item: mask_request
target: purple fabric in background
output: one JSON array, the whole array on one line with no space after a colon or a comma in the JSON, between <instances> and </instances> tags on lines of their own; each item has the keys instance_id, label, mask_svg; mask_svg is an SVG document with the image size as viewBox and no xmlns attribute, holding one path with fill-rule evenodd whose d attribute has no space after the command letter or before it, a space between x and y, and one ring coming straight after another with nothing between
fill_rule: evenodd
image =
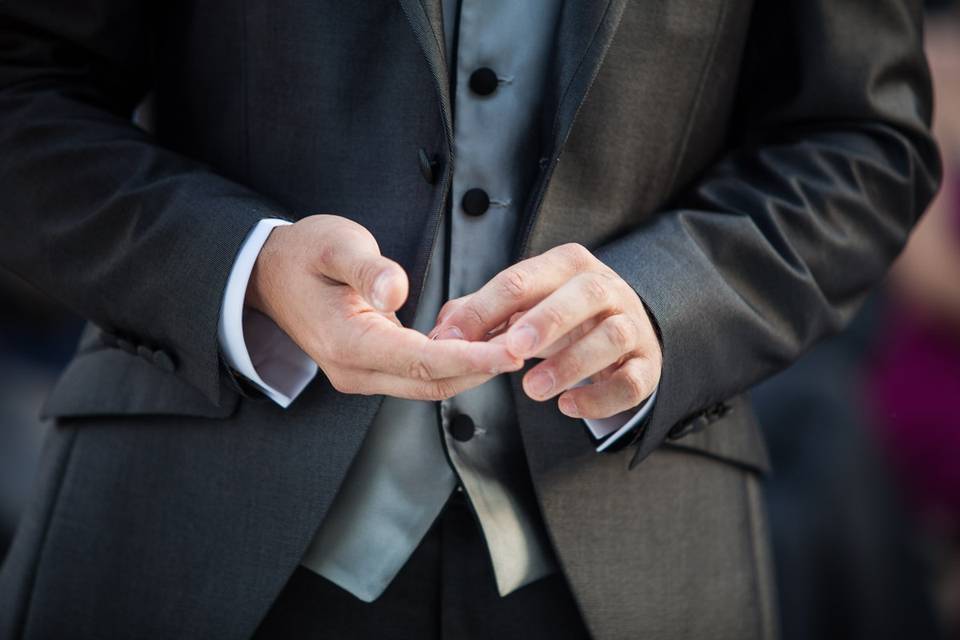
<instances>
[{"instance_id":1,"label":"purple fabric in background","mask_svg":"<svg viewBox=\"0 0 960 640\"><path fill-rule=\"evenodd\" d=\"M941 327L935 327L921 319L902 312L891 320L869 380L870 403L876 412L875 421L880 431L880 437L893 463L904 480L912 502L922 510L948 513L956 521L960 521L960 337Z\"/></svg>"},{"instance_id":2,"label":"purple fabric in background","mask_svg":"<svg viewBox=\"0 0 960 640\"><path fill-rule=\"evenodd\" d=\"M912 503L923 511L931 511L950 519L954 526L960 527L960 332L910 310L892 305L868 379L868 402L875 412L874 418L883 445L904 482ZM960 239L960 207L953 207L954 236ZM960 174L952 177L955 193L960 193Z\"/></svg>"}]
</instances>

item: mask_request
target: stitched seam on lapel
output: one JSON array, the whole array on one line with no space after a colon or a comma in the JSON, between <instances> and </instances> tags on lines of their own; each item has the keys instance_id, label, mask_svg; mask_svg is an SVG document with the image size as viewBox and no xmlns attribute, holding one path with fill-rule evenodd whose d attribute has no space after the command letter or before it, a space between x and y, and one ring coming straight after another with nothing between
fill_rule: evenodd
<instances>
[{"instance_id":1,"label":"stitched seam on lapel","mask_svg":"<svg viewBox=\"0 0 960 640\"><path fill-rule=\"evenodd\" d=\"M607 19L611 7L613 3L612 0L608 0L603 15L600 20L581 56L576 68L569 81L562 91L557 104L558 106L556 114L554 115L553 136L555 138L560 126L560 115L565 101L575 81L579 76L590 51L594 45L598 35ZM601 54L601 59L596 68L598 72L602 63L602 59L606 54L606 49ZM555 151L559 152L563 145L562 140ZM571 119L570 128L573 126L573 119ZM584 94L584 101L586 98L586 91ZM611 36L610 43L615 35ZM619 25L614 25L614 29Z\"/></svg>"},{"instance_id":2,"label":"stitched seam on lapel","mask_svg":"<svg viewBox=\"0 0 960 640\"><path fill-rule=\"evenodd\" d=\"M560 93L560 100L557 101L557 111L553 116L553 132L555 137L560 127L560 113L563 109L563 104L566 100L571 88L579 75L584 63L587 59L587 55L593 47L593 43L597 41L597 36L603 27L603 23L607 21L607 16L610 12L610 7L613 3L612 0L608 0L607 5L603 10L603 15L597 23L597 28L593 30L593 35L590 36L590 40L584 49L576 68L570 76L570 80ZM573 121L569 124L573 128ZM597 64L597 70L601 66ZM583 98L586 99L586 93Z\"/></svg>"},{"instance_id":3,"label":"stitched seam on lapel","mask_svg":"<svg viewBox=\"0 0 960 640\"><path fill-rule=\"evenodd\" d=\"M28 577L29 583L26 599L23 605L19 623L13 626L18 629L18 636L22 638L26 637L27 626L30 619L30 613L35 596L36 586L38 575L43 562L43 558L51 528L51 522L59 504L66 476L74 460L73 456L78 430L74 427L71 432L59 473L57 474L55 495L51 498L51 503L43 517L42 532L33 566L33 570ZM56 420L51 428L55 429L59 428Z\"/></svg>"},{"instance_id":4,"label":"stitched seam on lapel","mask_svg":"<svg viewBox=\"0 0 960 640\"><path fill-rule=\"evenodd\" d=\"M556 168L560 154L573 128L577 117L602 66L613 40L616 36L625 10L624 3L615 24L611 26L613 32L604 49L600 53L598 62L584 92L580 103L570 119L567 131L562 140L557 141L556 147L550 150L553 158L541 180L533 197L528 203L529 210L524 212L521 234L518 238L517 249L513 255L523 258L528 250L531 237L539 221L544 198ZM568 83L561 92L551 131L551 143L556 140L559 129L563 104L581 70L594 43L613 5L613 0L610 0L605 8L604 13L595 30Z\"/></svg>"},{"instance_id":5,"label":"stitched seam on lapel","mask_svg":"<svg viewBox=\"0 0 960 640\"><path fill-rule=\"evenodd\" d=\"M453 147L452 140L453 136L451 107L448 97L448 93L443 90L449 83L448 74L444 74L444 69L437 68L428 52L427 47L423 41L427 36L420 21L411 12L411 2L419 11L422 22L428 25L434 44L437 44L437 36L420 0L399 0L402 11L414 33L416 39L433 77L444 122L443 123L448 145L448 154L452 162L453 154ZM445 66L444 50L441 46L438 51L440 62Z\"/></svg>"},{"instance_id":6,"label":"stitched seam on lapel","mask_svg":"<svg viewBox=\"0 0 960 640\"><path fill-rule=\"evenodd\" d=\"M444 42L436 31L435 26L432 20L430 20L422 1L421 0L420 5L423 12L426 18L438 50L441 54L441 58L446 66L449 66L449 62L446 57L447 54ZM447 74L449 77L449 69Z\"/></svg>"},{"instance_id":7,"label":"stitched seam on lapel","mask_svg":"<svg viewBox=\"0 0 960 640\"><path fill-rule=\"evenodd\" d=\"M681 164L686 153L692 133L695 117L700 107L709 70L714 66L717 46L720 38L721 27L725 22L728 14L729 0L725 0L718 15L707 59L701 70L696 93L688 114L688 118L681 144L672 168L670 178L667 184L667 193L671 193L675 186Z\"/></svg>"}]
</instances>

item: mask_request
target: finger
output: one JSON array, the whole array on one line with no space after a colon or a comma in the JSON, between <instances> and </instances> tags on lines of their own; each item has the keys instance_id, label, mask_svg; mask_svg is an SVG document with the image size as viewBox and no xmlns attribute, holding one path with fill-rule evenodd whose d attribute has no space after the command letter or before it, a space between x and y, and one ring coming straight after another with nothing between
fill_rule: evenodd
<instances>
[{"instance_id":1,"label":"finger","mask_svg":"<svg viewBox=\"0 0 960 640\"><path fill-rule=\"evenodd\" d=\"M457 376L481 373L487 374L518 370L523 364L523 360L512 356L503 344L457 340L431 340L415 330L396 326L378 314L366 312L349 320L350 332L343 339L328 341L333 351L330 355L333 361L351 367L373 370L418 380L435 380Z\"/></svg>"},{"instance_id":2,"label":"finger","mask_svg":"<svg viewBox=\"0 0 960 640\"><path fill-rule=\"evenodd\" d=\"M572 387L576 384L619 360L632 349L634 331L632 322L621 313L605 319L583 338L542 362L525 374L523 381L524 390L530 398L540 401L548 399Z\"/></svg>"},{"instance_id":3,"label":"finger","mask_svg":"<svg viewBox=\"0 0 960 640\"><path fill-rule=\"evenodd\" d=\"M561 412L570 417L597 419L606 418L636 407L649 397L655 388L659 377L659 370L653 361L642 357L635 357L629 359L605 380L566 391L559 397L558 404Z\"/></svg>"},{"instance_id":4,"label":"finger","mask_svg":"<svg viewBox=\"0 0 960 640\"><path fill-rule=\"evenodd\" d=\"M518 263L500 272L448 315L439 328L441 333L455 326L467 340L479 340L518 311L529 309L577 273L596 261L588 251L578 245L564 245Z\"/></svg>"},{"instance_id":5,"label":"finger","mask_svg":"<svg viewBox=\"0 0 960 640\"><path fill-rule=\"evenodd\" d=\"M520 357L529 357L541 350L548 348L555 341L588 319L613 309L617 309L617 298L618 288L616 278L602 272L585 272L575 276L531 309L511 327L507 334L507 344L512 353Z\"/></svg>"},{"instance_id":6,"label":"finger","mask_svg":"<svg viewBox=\"0 0 960 640\"><path fill-rule=\"evenodd\" d=\"M406 399L432 401L441 401L485 383L492 378L492 374L477 374L433 380L416 380L382 372L357 369L344 369L328 374L328 378L335 389L343 393L370 395L383 395Z\"/></svg>"},{"instance_id":7,"label":"finger","mask_svg":"<svg viewBox=\"0 0 960 640\"><path fill-rule=\"evenodd\" d=\"M538 358L545 359L553 356L581 339L596 327L602 319L597 317L593 317L578 325L573 329L556 340L551 344L537 352L533 357Z\"/></svg>"},{"instance_id":8,"label":"finger","mask_svg":"<svg viewBox=\"0 0 960 640\"><path fill-rule=\"evenodd\" d=\"M589 376L590 382L595 383L604 381L610 378L623 363L619 361L599 371L594 373Z\"/></svg>"},{"instance_id":9,"label":"finger","mask_svg":"<svg viewBox=\"0 0 960 640\"><path fill-rule=\"evenodd\" d=\"M436 326L439 326L449 314L452 311L459 306L469 298L471 294L469 294L448 301L443 305L437 317Z\"/></svg>"},{"instance_id":10,"label":"finger","mask_svg":"<svg viewBox=\"0 0 960 640\"><path fill-rule=\"evenodd\" d=\"M408 279L402 267L395 262L381 255L378 244L372 234L360 225L344 219L325 234L327 241L321 241L322 247L315 259L315 265L321 274L335 281L348 285L358 291L372 307L380 311L395 311L404 303L408 292Z\"/></svg>"},{"instance_id":11,"label":"finger","mask_svg":"<svg viewBox=\"0 0 960 640\"><path fill-rule=\"evenodd\" d=\"M512 314L509 319L499 325L486 334L490 338L498 336L502 334L517 320L524 314L521 310Z\"/></svg>"}]
</instances>

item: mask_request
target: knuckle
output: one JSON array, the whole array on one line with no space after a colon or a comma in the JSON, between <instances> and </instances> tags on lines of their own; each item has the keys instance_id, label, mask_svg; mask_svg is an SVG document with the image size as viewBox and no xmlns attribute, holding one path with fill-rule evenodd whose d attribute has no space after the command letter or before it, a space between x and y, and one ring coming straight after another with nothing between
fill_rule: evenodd
<instances>
[{"instance_id":1,"label":"knuckle","mask_svg":"<svg viewBox=\"0 0 960 640\"><path fill-rule=\"evenodd\" d=\"M426 381L432 380L435 377L431 366L422 355L418 355L409 362L408 367L408 377L415 380Z\"/></svg>"},{"instance_id":2,"label":"knuckle","mask_svg":"<svg viewBox=\"0 0 960 640\"><path fill-rule=\"evenodd\" d=\"M633 324L623 315L609 317L604 323L604 330L609 341L622 352L630 350L632 348L635 338Z\"/></svg>"},{"instance_id":3,"label":"knuckle","mask_svg":"<svg viewBox=\"0 0 960 640\"><path fill-rule=\"evenodd\" d=\"M455 387L450 381L444 380L437 380L424 385L422 392L423 399L433 401L441 401L446 400L456 395L456 391Z\"/></svg>"},{"instance_id":4,"label":"knuckle","mask_svg":"<svg viewBox=\"0 0 960 640\"><path fill-rule=\"evenodd\" d=\"M516 301L524 299L529 289L529 278L528 273L521 269L516 268L505 271L502 275L499 284L499 286L502 294L508 299L512 301Z\"/></svg>"},{"instance_id":5,"label":"knuckle","mask_svg":"<svg viewBox=\"0 0 960 640\"><path fill-rule=\"evenodd\" d=\"M559 382L572 384L577 382L585 376L586 366L586 361L580 356L568 352L558 364L557 369L557 377Z\"/></svg>"},{"instance_id":6,"label":"knuckle","mask_svg":"<svg viewBox=\"0 0 960 640\"><path fill-rule=\"evenodd\" d=\"M553 306L546 306L542 311L542 317L548 329L557 329L563 326L567 317L560 308Z\"/></svg>"},{"instance_id":7,"label":"knuckle","mask_svg":"<svg viewBox=\"0 0 960 640\"><path fill-rule=\"evenodd\" d=\"M592 393L579 393L574 395L576 404L584 417L591 418L604 417L599 415L600 413L600 406Z\"/></svg>"},{"instance_id":8,"label":"knuckle","mask_svg":"<svg viewBox=\"0 0 960 640\"><path fill-rule=\"evenodd\" d=\"M647 386L644 377L636 366L629 366L625 372L624 378L625 392L627 399L631 405L637 404L646 398L647 394Z\"/></svg>"},{"instance_id":9,"label":"knuckle","mask_svg":"<svg viewBox=\"0 0 960 640\"><path fill-rule=\"evenodd\" d=\"M373 260L359 260L351 268L354 279L353 282L357 283L364 287L370 286L381 269L379 265Z\"/></svg>"},{"instance_id":10,"label":"knuckle","mask_svg":"<svg viewBox=\"0 0 960 640\"><path fill-rule=\"evenodd\" d=\"M438 318L444 318L460 305L464 301L459 298L458 299L447 301L441 308L438 314Z\"/></svg>"},{"instance_id":11,"label":"knuckle","mask_svg":"<svg viewBox=\"0 0 960 640\"><path fill-rule=\"evenodd\" d=\"M464 305L460 310L460 312L467 325L482 327L487 325L487 314L476 304L469 302Z\"/></svg>"},{"instance_id":12,"label":"knuckle","mask_svg":"<svg viewBox=\"0 0 960 640\"><path fill-rule=\"evenodd\" d=\"M567 243L558 248L564 258L577 270L584 268L592 260L592 255L586 247L579 243Z\"/></svg>"},{"instance_id":13,"label":"knuckle","mask_svg":"<svg viewBox=\"0 0 960 640\"><path fill-rule=\"evenodd\" d=\"M608 300L609 294L609 285L604 277L597 276L593 276L586 279L583 288L583 293L586 299L595 305L604 303Z\"/></svg>"}]
</instances>

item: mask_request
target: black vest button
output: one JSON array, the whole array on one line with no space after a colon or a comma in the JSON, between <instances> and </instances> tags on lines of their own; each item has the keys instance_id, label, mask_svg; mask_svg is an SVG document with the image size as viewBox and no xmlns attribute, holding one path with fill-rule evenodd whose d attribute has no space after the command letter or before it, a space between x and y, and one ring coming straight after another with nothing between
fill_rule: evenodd
<instances>
[{"instance_id":1,"label":"black vest button","mask_svg":"<svg viewBox=\"0 0 960 640\"><path fill-rule=\"evenodd\" d=\"M485 67L481 67L473 72L469 79L469 87L475 93L482 96L486 96L491 94L498 88L498 79L497 75L492 69Z\"/></svg>"},{"instance_id":2,"label":"black vest button","mask_svg":"<svg viewBox=\"0 0 960 640\"><path fill-rule=\"evenodd\" d=\"M465 213L472 216L479 216L485 213L489 207L490 202L489 197L484 190L478 188L474 188L465 192L462 199L462 207Z\"/></svg>"},{"instance_id":3,"label":"black vest button","mask_svg":"<svg viewBox=\"0 0 960 640\"><path fill-rule=\"evenodd\" d=\"M429 156L423 148L418 149L418 163L421 174L426 182L429 184L434 184L436 180L436 175L437 161Z\"/></svg>"},{"instance_id":4,"label":"black vest button","mask_svg":"<svg viewBox=\"0 0 960 640\"><path fill-rule=\"evenodd\" d=\"M458 414L450 420L449 429L450 433L455 440L462 442L469 441L473 436L475 432L475 425L472 419L467 414Z\"/></svg>"}]
</instances>

